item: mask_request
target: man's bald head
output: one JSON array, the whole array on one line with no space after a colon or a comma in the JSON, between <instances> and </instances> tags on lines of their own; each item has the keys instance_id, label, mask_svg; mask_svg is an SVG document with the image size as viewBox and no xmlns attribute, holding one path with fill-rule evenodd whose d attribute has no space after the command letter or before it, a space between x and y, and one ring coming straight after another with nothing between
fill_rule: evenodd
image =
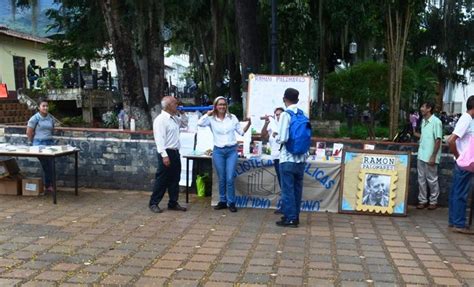
<instances>
[{"instance_id":1,"label":"man's bald head","mask_svg":"<svg viewBox=\"0 0 474 287\"><path fill-rule=\"evenodd\" d=\"M171 96L166 96L162 98L161 102L162 110L163 110L173 115L177 113L177 109L178 103L177 99Z\"/></svg>"},{"instance_id":2,"label":"man's bald head","mask_svg":"<svg viewBox=\"0 0 474 287\"><path fill-rule=\"evenodd\" d=\"M166 96L162 98L161 103L162 108L165 109L171 104L174 102L178 102L177 101L174 97L170 96Z\"/></svg>"}]
</instances>

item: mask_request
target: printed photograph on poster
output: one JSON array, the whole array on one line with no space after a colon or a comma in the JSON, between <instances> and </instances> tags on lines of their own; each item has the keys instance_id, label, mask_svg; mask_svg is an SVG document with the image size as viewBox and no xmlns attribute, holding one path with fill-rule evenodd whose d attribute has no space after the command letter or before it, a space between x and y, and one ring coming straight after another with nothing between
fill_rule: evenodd
<instances>
[{"instance_id":1,"label":"printed photograph on poster","mask_svg":"<svg viewBox=\"0 0 474 287\"><path fill-rule=\"evenodd\" d=\"M392 214L394 209L396 193L396 183L398 178L396 171L370 170L366 170L362 169L359 176L360 180L359 189L357 195L356 211L373 212L384 214Z\"/></svg>"},{"instance_id":2,"label":"printed photograph on poster","mask_svg":"<svg viewBox=\"0 0 474 287\"><path fill-rule=\"evenodd\" d=\"M408 188L408 184L410 160L410 154L405 152L380 151L364 150L355 150L351 149L343 152L342 159L342 171L339 208L340 213L355 213L405 216Z\"/></svg>"},{"instance_id":3,"label":"printed photograph on poster","mask_svg":"<svg viewBox=\"0 0 474 287\"><path fill-rule=\"evenodd\" d=\"M369 206L376 206L387 207L389 203L389 194L390 180L390 176L371 173L365 175L364 187L362 197L362 204Z\"/></svg>"}]
</instances>

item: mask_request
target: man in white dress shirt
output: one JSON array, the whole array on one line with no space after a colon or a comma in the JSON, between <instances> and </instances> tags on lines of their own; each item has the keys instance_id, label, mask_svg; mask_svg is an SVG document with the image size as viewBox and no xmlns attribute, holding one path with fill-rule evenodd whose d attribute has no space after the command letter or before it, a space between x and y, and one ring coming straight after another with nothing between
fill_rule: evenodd
<instances>
[{"instance_id":1,"label":"man in white dress shirt","mask_svg":"<svg viewBox=\"0 0 474 287\"><path fill-rule=\"evenodd\" d=\"M288 227L298 227L299 223L299 217L301 206L301 201L303 189L303 184L304 170L307 154L293 154L288 151L286 145L289 139L289 133L291 118L290 114L286 111L290 110L292 112L296 114L298 110L297 104L299 100L299 92L295 89L289 88L285 90L283 100L286 108L285 112L280 115L279 132L276 139L277 143L281 144L281 148L279 157L280 165L281 187L282 211L284 215L280 221L276 222L277 226Z\"/></svg>"},{"instance_id":2,"label":"man in white dress shirt","mask_svg":"<svg viewBox=\"0 0 474 287\"><path fill-rule=\"evenodd\" d=\"M179 184L181 169L181 164L179 151L180 145L179 136L180 128L187 126L188 120L184 113L180 115L177 110L178 102L174 97L166 96L161 100L162 110L160 115L156 117L153 123L153 130L155 142L157 147L158 161L158 165L155 182L149 204L150 210L155 213L161 213L162 211L158 206L168 188L169 199L168 206L168 210L186 211L186 208L179 205L178 201L179 193Z\"/></svg>"}]
</instances>

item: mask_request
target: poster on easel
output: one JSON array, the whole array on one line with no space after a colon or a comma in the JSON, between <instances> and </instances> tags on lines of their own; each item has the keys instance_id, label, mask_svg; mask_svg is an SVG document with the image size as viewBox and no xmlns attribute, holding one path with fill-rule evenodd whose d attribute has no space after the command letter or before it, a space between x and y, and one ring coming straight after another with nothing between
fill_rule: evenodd
<instances>
[{"instance_id":1,"label":"poster on easel","mask_svg":"<svg viewBox=\"0 0 474 287\"><path fill-rule=\"evenodd\" d=\"M284 93L287 88L293 88L299 91L299 101L297 105L309 118L310 112L310 104L314 86L314 82L312 78L308 76L273 75L272 75L250 74L249 76L248 93L246 104L246 117L250 117L252 121L252 128L259 134L265 122L259 118L263 116L268 115L273 115L275 108L280 107L285 108L283 101L283 97Z\"/></svg>"},{"instance_id":2,"label":"poster on easel","mask_svg":"<svg viewBox=\"0 0 474 287\"><path fill-rule=\"evenodd\" d=\"M357 150L349 149L343 151L342 160L342 166L339 208L339 213L373 214L391 216L406 216L407 208L407 202L410 162L410 153L404 152L365 150Z\"/></svg>"}]
</instances>

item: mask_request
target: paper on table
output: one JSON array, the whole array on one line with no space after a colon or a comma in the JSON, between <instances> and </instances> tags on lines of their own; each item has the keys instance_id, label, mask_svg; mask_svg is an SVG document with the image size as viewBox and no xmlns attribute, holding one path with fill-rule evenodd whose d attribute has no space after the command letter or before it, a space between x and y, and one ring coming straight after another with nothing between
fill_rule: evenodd
<instances>
[{"instance_id":1,"label":"paper on table","mask_svg":"<svg viewBox=\"0 0 474 287\"><path fill-rule=\"evenodd\" d=\"M236 137L237 141L243 141L244 155L249 155L250 153L251 134L251 126L248 131L242 136L236 134ZM246 121L244 122L240 122L242 129L246 126L247 122Z\"/></svg>"},{"instance_id":2,"label":"paper on table","mask_svg":"<svg viewBox=\"0 0 474 287\"><path fill-rule=\"evenodd\" d=\"M202 113L196 112L187 112L186 115L188 118L188 126L187 131L190 132L196 133L198 129L197 122L201 114Z\"/></svg>"},{"instance_id":3,"label":"paper on table","mask_svg":"<svg viewBox=\"0 0 474 287\"><path fill-rule=\"evenodd\" d=\"M197 133L196 146L195 150L196 154L201 154L210 149L212 150L214 145L213 140L213 135L211 130L210 127L198 127Z\"/></svg>"},{"instance_id":4,"label":"paper on table","mask_svg":"<svg viewBox=\"0 0 474 287\"><path fill-rule=\"evenodd\" d=\"M193 153L194 142L196 133L186 132L181 132L180 135L180 145L181 165L181 169L180 180L179 185L184 186L186 185L186 159L181 156L191 154ZM190 186L192 181L192 172L193 168L192 161L190 161L189 166L189 173L188 175L190 180L189 181L188 185Z\"/></svg>"}]
</instances>

